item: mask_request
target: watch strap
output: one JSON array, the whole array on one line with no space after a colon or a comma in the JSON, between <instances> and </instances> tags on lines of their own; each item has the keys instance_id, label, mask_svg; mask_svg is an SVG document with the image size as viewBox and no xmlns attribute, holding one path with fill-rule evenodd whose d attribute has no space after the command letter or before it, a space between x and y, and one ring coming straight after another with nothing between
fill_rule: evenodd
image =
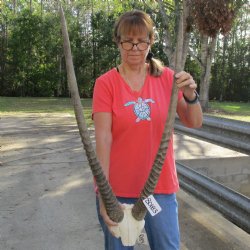
<instances>
[{"instance_id":1,"label":"watch strap","mask_svg":"<svg viewBox=\"0 0 250 250\"><path fill-rule=\"evenodd\" d=\"M184 94L183 93L183 98L184 98L186 103L189 104L195 104L199 102L199 95L195 89L195 93L194 91L195 95L195 98L192 100L188 100L190 99L186 98Z\"/></svg>"}]
</instances>

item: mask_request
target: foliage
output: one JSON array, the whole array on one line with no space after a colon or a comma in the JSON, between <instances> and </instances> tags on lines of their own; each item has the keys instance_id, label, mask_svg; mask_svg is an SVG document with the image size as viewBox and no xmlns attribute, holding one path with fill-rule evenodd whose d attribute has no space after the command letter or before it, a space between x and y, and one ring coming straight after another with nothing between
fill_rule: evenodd
<instances>
[{"instance_id":1,"label":"foliage","mask_svg":"<svg viewBox=\"0 0 250 250\"><path fill-rule=\"evenodd\" d=\"M62 45L59 19L57 13L56 1L6 1L2 3L0 13L0 96L68 96L67 82ZM67 20L75 69L79 90L82 97L91 97L95 79L104 72L119 64L119 54L116 46L112 41L113 25L118 16L125 11L133 9L141 9L149 13L155 22L158 38L152 49L154 55L168 65L169 61L166 55L166 48L174 45L167 44L164 38L166 34L166 26L168 26L169 35L174 42L175 22L178 17L176 10L182 1L176 0L167 0L161 1L166 9L167 22L160 13L158 1L140 0L121 1L117 0L100 1L96 0L76 0L74 1L64 1L64 7ZM233 100L249 101L249 36L247 29L249 21L247 17L247 6L245 5L235 22L231 31L227 38L219 37L213 62L210 95L210 99ZM201 71L197 63L188 55L186 68L194 77L199 84ZM192 31L191 36L192 49L199 55L200 38L196 31ZM234 4L244 2L230 0L233 4L229 10L234 10L240 6ZM215 0L201 2L210 2L215 4Z\"/></svg>"},{"instance_id":2,"label":"foliage","mask_svg":"<svg viewBox=\"0 0 250 250\"><path fill-rule=\"evenodd\" d=\"M191 74L195 81L198 85L198 89L199 87L200 81L199 77L201 72L199 65L193 60L192 59L190 56L187 56L187 58L185 66L185 70Z\"/></svg>"},{"instance_id":3,"label":"foliage","mask_svg":"<svg viewBox=\"0 0 250 250\"><path fill-rule=\"evenodd\" d=\"M7 27L9 26L7 40L5 51L5 56L1 62L2 66L1 79L1 88L0 93L1 95L24 96L52 96L54 93L59 75L58 68L58 54L61 50L60 33L55 28L55 27L59 28L57 17L49 13L42 15L35 13L31 13L28 9L24 9L17 15L12 16Z\"/></svg>"},{"instance_id":4,"label":"foliage","mask_svg":"<svg viewBox=\"0 0 250 250\"><path fill-rule=\"evenodd\" d=\"M224 35L228 33L231 29L233 20L235 16L236 11L239 7L239 2L243 1L227 0L212 0L208 1L200 0L189 0L189 4L191 8L191 11L194 23L197 25L199 31L202 33L212 37L215 37L217 34L219 32Z\"/></svg>"},{"instance_id":5,"label":"foliage","mask_svg":"<svg viewBox=\"0 0 250 250\"><path fill-rule=\"evenodd\" d=\"M233 100L236 101L242 101L246 102L250 100L250 88L249 67L250 57L249 50L250 52L249 32L248 34L249 15L247 15L247 7L246 5L240 10L240 14L232 30L229 35L225 37L220 39L217 44L216 54L214 63L212 69L212 78L210 94L210 98L213 99L227 101Z\"/></svg>"}]
</instances>

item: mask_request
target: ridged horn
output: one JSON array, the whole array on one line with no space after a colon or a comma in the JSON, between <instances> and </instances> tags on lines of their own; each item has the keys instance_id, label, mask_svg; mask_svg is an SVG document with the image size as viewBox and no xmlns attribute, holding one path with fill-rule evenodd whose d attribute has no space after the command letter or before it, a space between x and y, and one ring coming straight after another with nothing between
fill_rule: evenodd
<instances>
[{"instance_id":1,"label":"ridged horn","mask_svg":"<svg viewBox=\"0 0 250 250\"><path fill-rule=\"evenodd\" d=\"M159 178L165 158L169 143L172 133L174 124L178 98L178 90L174 77L171 96L171 100L169 108L168 116L166 121L162 137L159 148L154 161L151 171L138 200L136 202L132 209L132 213L133 217L137 220L141 220L145 217L147 210L142 200L146 198L150 195L153 194ZM182 58L183 34L183 12L180 16L178 31L178 36L176 49L175 56L175 67L174 72L181 72Z\"/></svg>"},{"instance_id":2,"label":"ridged horn","mask_svg":"<svg viewBox=\"0 0 250 250\"><path fill-rule=\"evenodd\" d=\"M66 65L68 84L74 109L76 119L79 131L81 138L88 160L92 173L95 178L97 185L105 206L107 213L112 220L118 223L122 221L124 214L115 196L112 191L111 187L108 182L98 160L90 138L86 123L84 117L76 80L73 63L68 32L67 26L62 6L59 3L59 12L61 21L61 25L63 40L64 56L65 54Z\"/></svg>"}]
</instances>

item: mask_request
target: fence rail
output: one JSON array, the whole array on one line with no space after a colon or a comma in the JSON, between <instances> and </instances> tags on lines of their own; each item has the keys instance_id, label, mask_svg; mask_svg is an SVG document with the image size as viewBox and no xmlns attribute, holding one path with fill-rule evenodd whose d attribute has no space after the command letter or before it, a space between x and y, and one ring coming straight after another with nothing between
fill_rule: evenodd
<instances>
[{"instance_id":1,"label":"fence rail","mask_svg":"<svg viewBox=\"0 0 250 250\"><path fill-rule=\"evenodd\" d=\"M250 122L243 122L227 119L208 116L204 116L202 128L196 129L188 128L182 125L177 117L175 124L175 131L178 132L178 131L196 137L201 138L232 149L245 153L250 155Z\"/></svg>"},{"instance_id":2,"label":"fence rail","mask_svg":"<svg viewBox=\"0 0 250 250\"><path fill-rule=\"evenodd\" d=\"M223 215L229 220L248 233L250 233L250 199L247 197L233 190L228 188L213 180L199 173L188 167L181 164L177 163L177 170L181 187L185 190L189 192L198 198L204 201Z\"/></svg>"}]
</instances>

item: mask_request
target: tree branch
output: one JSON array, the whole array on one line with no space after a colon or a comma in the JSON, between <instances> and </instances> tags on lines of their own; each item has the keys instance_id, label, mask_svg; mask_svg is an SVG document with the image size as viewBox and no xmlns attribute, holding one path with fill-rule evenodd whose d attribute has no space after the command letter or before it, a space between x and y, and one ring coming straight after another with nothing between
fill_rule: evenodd
<instances>
[{"instance_id":1,"label":"tree branch","mask_svg":"<svg viewBox=\"0 0 250 250\"><path fill-rule=\"evenodd\" d=\"M188 51L189 55L198 63L200 67L204 67L204 66L199 58L195 55L193 51L189 48Z\"/></svg>"},{"instance_id":2,"label":"tree branch","mask_svg":"<svg viewBox=\"0 0 250 250\"><path fill-rule=\"evenodd\" d=\"M173 51L172 40L170 36L170 31L168 23L168 16L167 16L165 8L163 4L162 0L158 0L157 2L159 3L159 8L161 15L163 19L165 32L164 39L165 44L167 44L166 49L165 47L166 54L169 56L167 57L172 57Z\"/></svg>"}]
</instances>

